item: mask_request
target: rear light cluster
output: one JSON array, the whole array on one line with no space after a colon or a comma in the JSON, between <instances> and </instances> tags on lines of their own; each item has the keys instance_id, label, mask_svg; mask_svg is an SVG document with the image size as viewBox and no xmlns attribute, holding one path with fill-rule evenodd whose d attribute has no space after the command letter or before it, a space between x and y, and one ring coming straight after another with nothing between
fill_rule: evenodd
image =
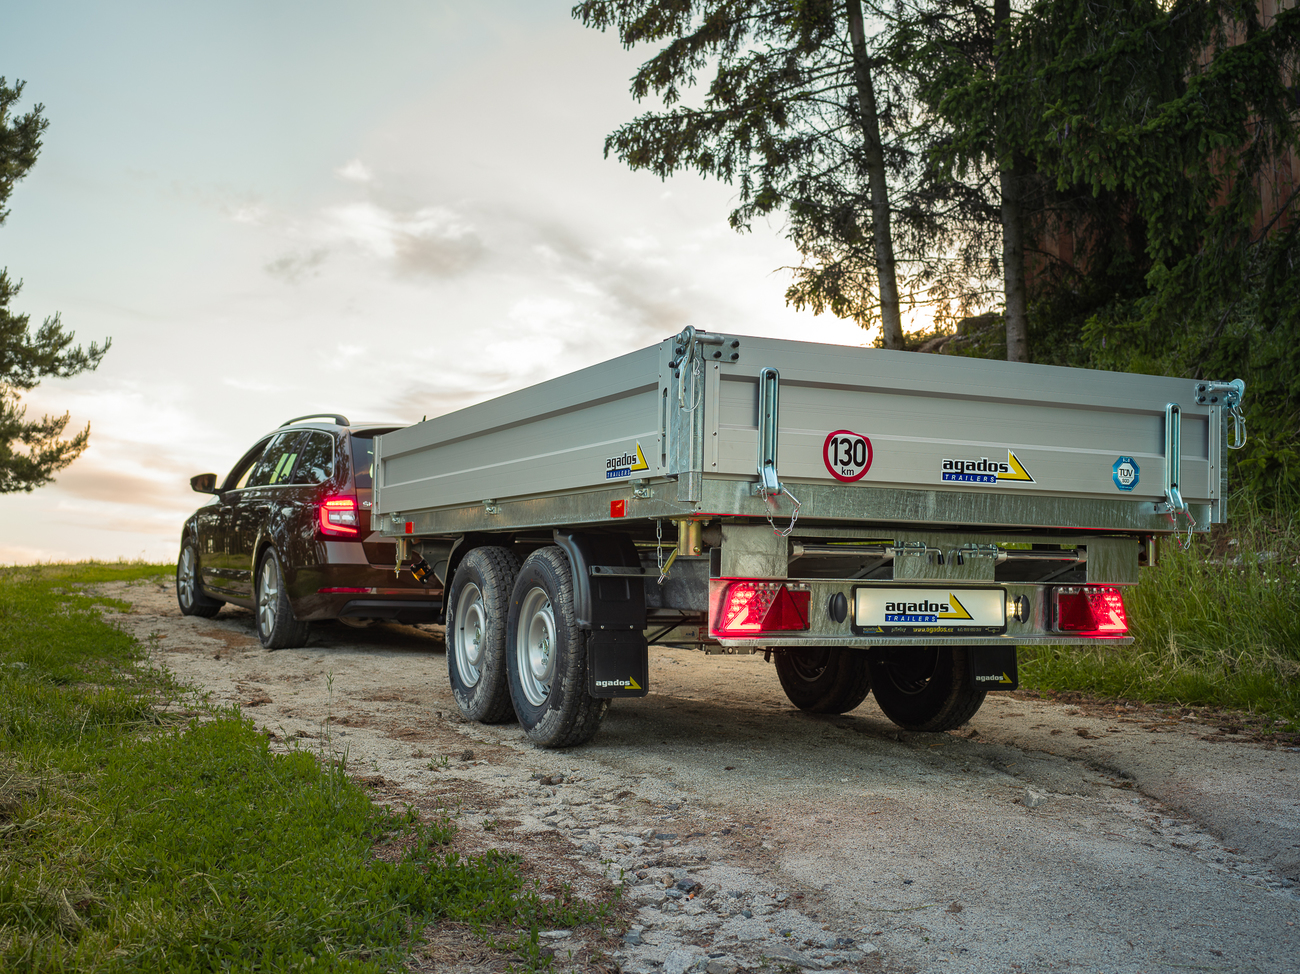
<instances>
[{"instance_id":1,"label":"rear light cluster","mask_svg":"<svg viewBox=\"0 0 1300 974\"><path fill-rule=\"evenodd\" d=\"M711 635L715 638L750 638L769 633L809 630L809 608L811 593L807 585L763 580L733 580L725 585L711 615Z\"/></svg>"},{"instance_id":2,"label":"rear light cluster","mask_svg":"<svg viewBox=\"0 0 1300 974\"><path fill-rule=\"evenodd\" d=\"M1114 587L1100 586L1084 586L1080 587L1060 587L1053 590L1054 615L1057 631L1096 636L1125 636L1128 630L1125 608L1120 590Z\"/></svg>"},{"instance_id":3,"label":"rear light cluster","mask_svg":"<svg viewBox=\"0 0 1300 974\"><path fill-rule=\"evenodd\" d=\"M319 506L319 525L322 535L353 537L358 536L360 525L360 513L356 498L351 496L332 496L324 499Z\"/></svg>"}]
</instances>

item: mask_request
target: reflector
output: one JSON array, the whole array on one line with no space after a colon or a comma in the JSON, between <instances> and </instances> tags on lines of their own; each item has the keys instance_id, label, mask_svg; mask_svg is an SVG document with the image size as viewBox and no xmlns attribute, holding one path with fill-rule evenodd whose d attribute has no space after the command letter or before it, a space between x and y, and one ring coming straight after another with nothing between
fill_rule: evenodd
<instances>
[{"instance_id":1,"label":"reflector","mask_svg":"<svg viewBox=\"0 0 1300 974\"><path fill-rule=\"evenodd\" d=\"M803 631L808 629L809 607L811 593L807 587L772 581L756 580L737 580L729 582L720 602L718 616L713 622L712 635L722 638L746 638L773 632Z\"/></svg>"},{"instance_id":2,"label":"reflector","mask_svg":"<svg viewBox=\"0 0 1300 974\"><path fill-rule=\"evenodd\" d=\"M1081 587L1061 587L1054 590L1053 597L1057 630L1085 635L1106 636L1124 636L1127 632L1126 611L1119 588L1104 586L1085 586Z\"/></svg>"}]
</instances>

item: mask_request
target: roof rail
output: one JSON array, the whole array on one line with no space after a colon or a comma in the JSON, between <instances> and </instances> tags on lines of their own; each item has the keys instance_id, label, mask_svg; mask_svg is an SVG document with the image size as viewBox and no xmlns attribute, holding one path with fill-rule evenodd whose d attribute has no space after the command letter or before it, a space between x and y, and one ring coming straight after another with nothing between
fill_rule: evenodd
<instances>
[{"instance_id":1,"label":"roof rail","mask_svg":"<svg viewBox=\"0 0 1300 974\"><path fill-rule=\"evenodd\" d=\"M323 413L313 413L291 419L281 424L281 428L309 419L322 418L327 418L333 421L337 425L347 427L351 425L350 421L345 417L339 414Z\"/></svg>"}]
</instances>

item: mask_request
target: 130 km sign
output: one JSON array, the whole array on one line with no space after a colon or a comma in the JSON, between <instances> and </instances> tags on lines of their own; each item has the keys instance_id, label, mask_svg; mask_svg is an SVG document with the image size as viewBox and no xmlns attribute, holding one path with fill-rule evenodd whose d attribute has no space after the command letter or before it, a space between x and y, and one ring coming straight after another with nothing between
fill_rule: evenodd
<instances>
[{"instance_id":1,"label":"130 km sign","mask_svg":"<svg viewBox=\"0 0 1300 974\"><path fill-rule=\"evenodd\" d=\"M825 466L834 478L844 482L852 482L861 479L870 468L873 456L871 442L866 436L846 430L838 430L828 434L823 447L823 455Z\"/></svg>"}]
</instances>

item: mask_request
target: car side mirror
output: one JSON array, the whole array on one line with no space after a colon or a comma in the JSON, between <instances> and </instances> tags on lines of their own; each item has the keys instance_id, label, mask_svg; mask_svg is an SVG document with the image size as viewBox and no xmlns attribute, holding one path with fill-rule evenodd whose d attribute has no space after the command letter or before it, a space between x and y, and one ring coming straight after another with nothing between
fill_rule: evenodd
<instances>
[{"instance_id":1,"label":"car side mirror","mask_svg":"<svg viewBox=\"0 0 1300 974\"><path fill-rule=\"evenodd\" d=\"M204 473L195 476L190 479L192 489L196 492L212 494L220 494L216 486L218 476L214 473Z\"/></svg>"}]
</instances>

